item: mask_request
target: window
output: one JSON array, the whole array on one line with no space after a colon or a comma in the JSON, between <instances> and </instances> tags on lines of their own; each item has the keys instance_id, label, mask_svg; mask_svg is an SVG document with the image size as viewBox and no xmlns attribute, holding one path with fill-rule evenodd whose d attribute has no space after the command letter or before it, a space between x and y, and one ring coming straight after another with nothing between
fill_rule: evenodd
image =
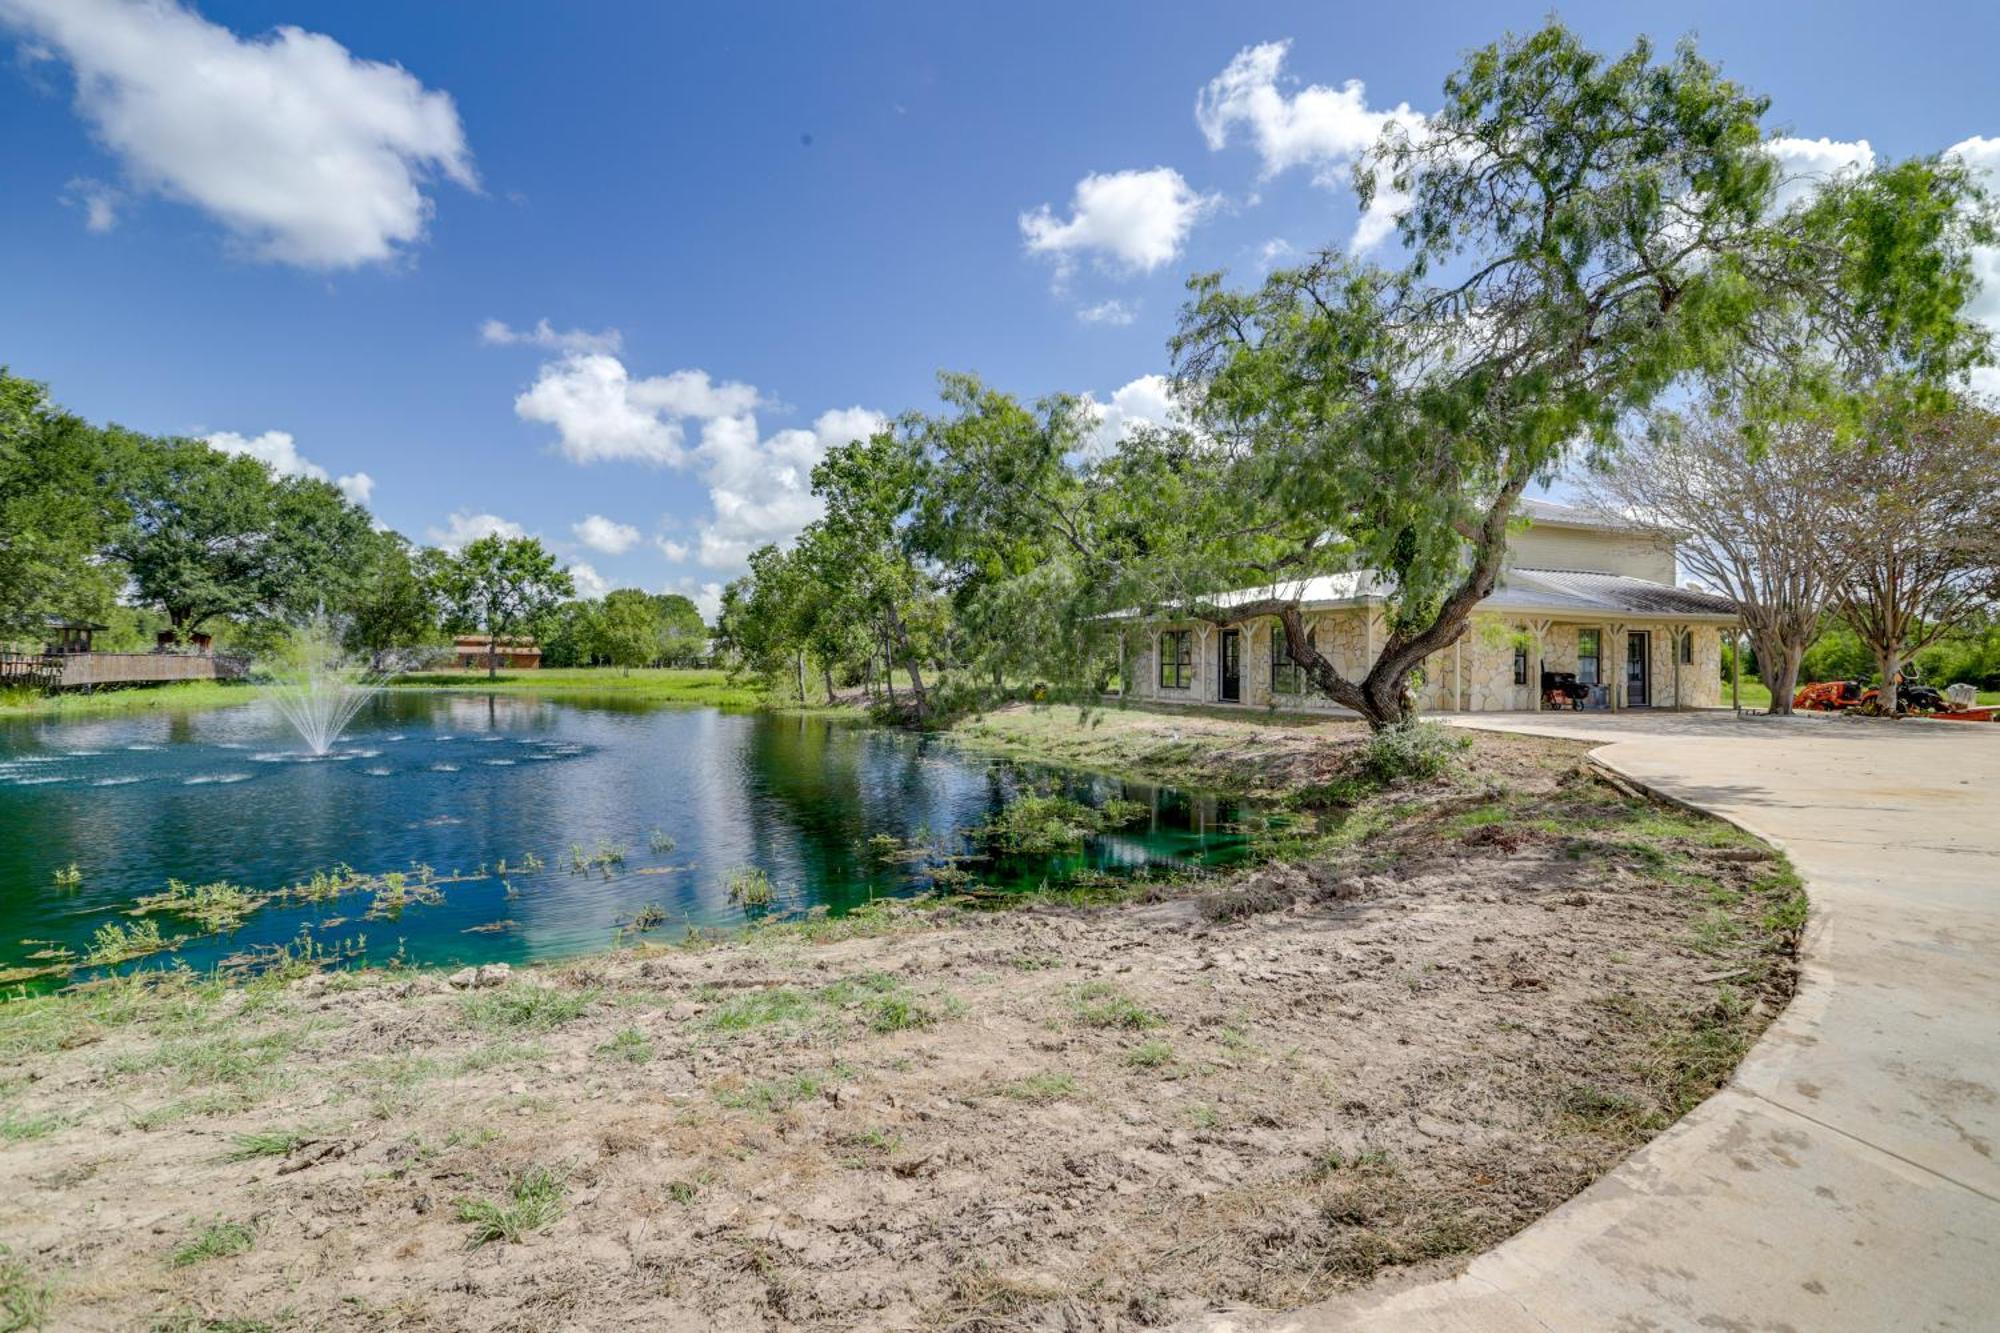
<instances>
[{"instance_id":1,"label":"window","mask_svg":"<svg viewBox=\"0 0 2000 1333\"><path fill-rule=\"evenodd\" d=\"M1578 630L1578 650L1577 679L1579 683L1592 685L1600 683L1601 634L1597 628L1587 628Z\"/></svg>"},{"instance_id":2,"label":"window","mask_svg":"<svg viewBox=\"0 0 2000 1333\"><path fill-rule=\"evenodd\" d=\"M1159 686L1168 689L1190 689L1192 676L1192 631L1188 630L1165 631L1160 635Z\"/></svg>"},{"instance_id":3,"label":"window","mask_svg":"<svg viewBox=\"0 0 2000 1333\"><path fill-rule=\"evenodd\" d=\"M1289 658L1286 632L1281 622L1272 626L1271 641L1270 683L1272 692L1295 695L1303 692L1306 678L1303 668ZM1308 630L1307 648L1316 648L1316 629Z\"/></svg>"},{"instance_id":4,"label":"window","mask_svg":"<svg viewBox=\"0 0 2000 1333\"><path fill-rule=\"evenodd\" d=\"M1684 631L1680 638L1680 663L1691 665L1694 660L1692 642L1692 631Z\"/></svg>"},{"instance_id":5,"label":"window","mask_svg":"<svg viewBox=\"0 0 2000 1333\"><path fill-rule=\"evenodd\" d=\"M1517 642L1514 646L1513 655L1513 683L1518 686L1528 684L1528 648L1526 644Z\"/></svg>"}]
</instances>

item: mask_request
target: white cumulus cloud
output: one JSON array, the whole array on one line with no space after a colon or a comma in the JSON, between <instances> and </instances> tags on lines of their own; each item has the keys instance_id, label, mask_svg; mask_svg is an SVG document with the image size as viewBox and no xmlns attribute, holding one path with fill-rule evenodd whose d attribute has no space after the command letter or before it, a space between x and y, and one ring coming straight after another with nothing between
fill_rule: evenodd
<instances>
[{"instance_id":1,"label":"white cumulus cloud","mask_svg":"<svg viewBox=\"0 0 2000 1333\"><path fill-rule=\"evenodd\" d=\"M192 205L218 220L251 255L316 269L339 269L389 260L422 239L434 207L426 190L439 176L477 190L471 154L454 102L398 65L358 58L331 37L288 26L246 40L172 0L0 0L0 19L67 63L75 73L75 107L101 145L120 162L128 189ZM108 197L102 207L86 203L89 225L100 230L115 217Z\"/></svg>"},{"instance_id":2,"label":"white cumulus cloud","mask_svg":"<svg viewBox=\"0 0 2000 1333\"><path fill-rule=\"evenodd\" d=\"M463 511L456 511L449 516L444 527L431 526L426 530L433 543L445 550L455 552L474 541L489 536L498 536L511 539L527 535L525 528L520 524L490 513L470 513Z\"/></svg>"},{"instance_id":3,"label":"white cumulus cloud","mask_svg":"<svg viewBox=\"0 0 2000 1333\"><path fill-rule=\"evenodd\" d=\"M252 457L266 464L276 475L303 477L320 481L331 480L353 503L365 505L371 498L375 481L366 471L331 478L328 470L301 455L292 433L271 429L251 438L235 432L214 432L203 438L212 448L227 454Z\"/></svg>"},{"instance_id":4,"label":"white cumulus cloud","mask_svg":"<svg viewBox=\"0 0 2000 1333\"><path fill-rule=\"evenodd\" d=\"M716 380L703 370L685 369L659 376L635 377L620 358L605 352L571 352L543 364L533 385L516 399L515 410L523 419L553 426L561 452L574 462L634 461L696 471L708 488L710 512L687 541L662 535L654 540L663 555L676 562L692 558L710 568L734 571L760 544L788 541L823 511L811 490L811 471L830 449L877 432L888 423L884 414L856 406L824 412L810 426L763 434L755 413L766 401L753 385ZM638 530L592 516L573 529L580 542L611 555L639 542ZM593 536L621 543L616 550L593 543Z\"/></svg>"},{"instance_id":5,"label":"white cumulus cloud","mask_svg":"<svg viewBox=\"0 0 2000 1333\"><path fill-rule=\"evenodd\" d=\"M1414 136L1423 132L1424 116L1403 103L1389 109L1370 108L1363 82L1352 79L1337 89L1315 84L1286 91L1298 82L1283 73L1291 45L1289 39L1246 47L1198 94L1194 116L1211 150L1225 149L1240 132L1260 155L1262 177L1268 179L1294 167L1310 168L1315 184L1332 189L1347 183L1353 166L1393 124ZM1373 247L1393 232L1397 218L1410 202L1378 175L1375 198L1359 220L1349 247L1358 253Z\"/></svg>"},{"instance_id":6,"label":"white cumulus cloud","mask_svg":"<svg viewBox=\"0 0 2000 1333\"><path fill-rule=\"evenodd\" d=\"M480 327L480 339L489 345L514 346L523 345L564 352L618 352L622 344L622 334L615 328L598 331L576 329L556 330L546 318L539 319L532 329L516 330L501 320L489 318Z\"/></svg>"},{"instance_id":7,"label":"white cumulus cloud","mask_svg":"<svg viewBox=\"0 0 2000 1333\"><path fill-rule=\"evenodd\" d=\"M1027 250L1054 258L1060 275L1068 273L1079 255L1092 254L1113 270L1131 273L1151 271L1176 258L1190 229L1220 201L1193 189L1176 169L1161 167L1143 171L1131 170L1084 176L1074 188L1069 219L1058 218L1047 204L1018 217Z\"/></svg>"},{"instance_id":8,"label":"white cumulus cloud","mask_svg":"<svg viewBox=\"0 0 2000 1333\"><path fill-rule=\"evenodd\" d=\"M682 370L666 376L633 378L622 361L608 353L575 352L543 365L534 384L515 399L515 411L521 418L554 426L563 452L575 462L630 460L673 466L685 461L683 418L703 419L750 411L759 403L755 388L735 382L716 383L702 370Z\"/></svg>"},{"instance_id":9,"label":"white cumulus cloud","mask_svg":"<svg viewBox=\"0 0 2000 1333\"><path fill-rule=\"evenodd\" d=\"M811 493L811 472L830 450L881 431L888 421L882 414L859 406L822 412L810 429L786 429L761 438L755 418L747 414L716 418L704 426L699 451L704 479L709 488L712 516L700 527L696 555L700 563L711 568L734 569L742 566L751 551L766 543L788 541L823 512L821 501Z\"/></svg>"},{"instance_id":10,"label":"white cumulus cloud","mask_svg":"<svg viewBox=\"0 0 2000 1333\"><path fill-rule=\"evenodd\" d=\"M612 583L606 579L590 564L581 561L571 563L566 567L574 584L576 597L584 599L599 599L614 588Z\"/></svg>"},{"instance_id":11,"label":"white cumulus cloud","mask_svg":"<svg viewBox=\"0 0 2000 1333\"><path fill-rule=\"evenodd\" d=\"M619 555L630 549L640 541L642 535L636 527L592 513L582 520L572 525L572 533L581 544L595 551L609 555Z\"/></svg>"},{"instance_id":12,"label":"white cumulus cloud","mask_svg":"<svg viewBox=\"0 0 2000 1333\"><path fill-rule=\"evenodd\" d=\"M1847 141L1780 137L1767 142L1766 149L1780 163L1780 180L1773 206L1781 210L1843 172L1853 170L1866 171L1874 166L1875 154L1867 140Z\"/></svg>"},{"instance_id":13,"label":"white cumulus cloud","mask_svg":"<svg viewBox=\"0 0 2000 1333\"><path fill-rule=\"evenodd\" d=\"M1166 377L1156 373L1139 376L1111 393L1108 400L1101 401L1089 394L1083 395L1084 407L1096 417L1096 428L1086 451L1091 456L1100 457L1110 453L1134 431L1146 426L1186 425L1187 418L1173 399L1170 383Z\"/></svg>"},{"instance_id":14,"label":"white cumulus cloud","mask_svg":"<svg viewBox=\"0 0 2000 1333\"><path fill-rule=\"evenodd\" d=\"M1130 325L1136 317L1136 307L1114 298L1077 309L1077 317L1081 322L1116 326Z\"/></svg>"}]
</instances>

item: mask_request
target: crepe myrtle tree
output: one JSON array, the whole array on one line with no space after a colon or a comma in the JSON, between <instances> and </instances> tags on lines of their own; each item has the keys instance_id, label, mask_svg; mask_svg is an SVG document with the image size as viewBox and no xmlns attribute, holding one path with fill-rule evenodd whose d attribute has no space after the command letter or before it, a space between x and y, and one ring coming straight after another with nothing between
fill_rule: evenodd
<instances>
[{"instance_id":1,"label":"crepe myrtle tree","mask_svg":"<svg viewBox=\"0 0 2000 1333\"><path fill-rule=\"evenodd\" d=\"M1794 214L1772 217L1777 168L1762 144L1765 100L1725 78L1686 41L1664 59L1643 39L1617 59L1602 58L1557 23L1476 51L1446 83L1442 110L1415 130L1394 126L1355 169L1364 203L1389 190L1404 203L1397 226L1405 261L1392 271L1328 252L1249 291L1228 291L1216 275L1197 277L1172 346L1179 398L1222 458L1223 513L1198 543L1207 587L1269 585L1272 596L1223 609L1186 597L1174 609L1215 620L1275 614L1285 626L1287 651L1317 691L1383 728L1412 716L1408 680L1426 657L1454 643L1501 574L1509 525L1523 491L1581 450L1596 455L1614 447L1617 430L1680 382L1729 377L1759 304L1804 291L1830 271L1862 276L1836 289L1843 299L1950 305L1951 266L1889 219L1884 236L1822 218L1814 246ZM1382 572L1389 598L1387 639L1366 675L1350 680L1309 641L1287 579L1355 566ZM1745 382L1745 399L1775 400L1776 375Z\"/></svg>"},{"instance_id":2,"label":"crepe myrtle tree","mask_svg":"<svg viewBox=\"0 0 2000 1333\"><path fill-rule=\"evenodd\" d=\"M489 638L488 677L497 676L497 653L490 651L499 638L513 634L544 617L574 593L574 580L537 538L489 536L476 539L442 563L437 573L439 597L447 609L447 618L454 626L483 633Z\"/></svg>"},{"instance_id":3,"label":"crepe myrtle tree","mask_svg":"<svg viewBox=\"0 0 2000 1333\"><path fill-rule=\"evenodd\" d=\"M1735 602L1755 650L1774 714L1790 714L1801 663L1842 583L1850 559L1838 525L1852 483L1853 460L1841 461L1831 427L1809 420L1774 429L1759 450L1748 447L1739 421L1727 414L1704 413L1664 415L1628 441L1605 471L1587 477L1583 486L1594 507L1675 539L1680 564L1696 579Z\"/></svg>"},{"instance_id":4,"label":"crepe myrtle tree","mask_svg":"<svg viewBox=\"0 0 2000 1333\"><path fill-rule=\"evenodd\" d=\"M2000 589L2000 499L1996 499L1992 481L2000 472L2000 419L1987 404L1967 400L1915 422L1905 439L1876 457L1858 456L1843 460L1849 475L1831 542L1844 556L1836 592L1842 618L1872 655L1882 682L1883 708L1900 713L1902 703L1894 684L1905 663L1917 652L1991 612Z\"/></svg>"}]
</instances>

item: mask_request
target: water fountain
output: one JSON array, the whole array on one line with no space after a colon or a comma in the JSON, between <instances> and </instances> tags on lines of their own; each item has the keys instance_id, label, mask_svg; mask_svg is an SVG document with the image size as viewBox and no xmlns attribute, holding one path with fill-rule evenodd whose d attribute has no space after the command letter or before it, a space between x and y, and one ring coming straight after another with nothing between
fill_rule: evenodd
<instances>
[{"instance_id":1,"label":"water fountain","mask_svg":"<svg viewBox=\"0 0 2000 1333\"><path fill-rule=\"evenodd\" d=\"M326 622L318 621L295 632L286 647L268 665L265 692L283 717L296 729L313 756L325 756L356 713L386 682L386 674L349 659Z\"/></svg>"}]
</instances>

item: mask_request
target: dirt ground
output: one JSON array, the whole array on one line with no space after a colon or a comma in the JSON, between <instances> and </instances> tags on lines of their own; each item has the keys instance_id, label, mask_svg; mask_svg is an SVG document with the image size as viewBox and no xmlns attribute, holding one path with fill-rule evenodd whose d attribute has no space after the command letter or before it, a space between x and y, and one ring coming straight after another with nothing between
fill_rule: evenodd
<instances>
[{"instance_id":1,"label":"dirt ground","mask_svg":"<svg viewBox=\"0 0 2000 1333\"><path fill-rule=\"evenodd\" d=\"M1293 1306L1401 1266L1447 1264L1507 1236L1577 1191L1715 1087L1789 994L1798 889L1780 861L1728 828L1636 800L1589 775L1567 743L1484 736L1454 776L1378 791L1293 840L1283 861L1224 880L1159 886L1119 905L990 911L938 904L761 930L730 944L632 950L459 987L435 973L326 974L241 985L129 985L0 1007L0 1326L72 1329L1123 1329L1169 1325L1215 1308ZM1303 732L1203 720L1239 751L1283 755L1294 793L1352 771L1361 735L1334 723ZM1124 713L1104 765L1171 764L1191 720ZM1049 714L1018 713L983 739L1048 752Z\"/></svg>"}]
</instances>

